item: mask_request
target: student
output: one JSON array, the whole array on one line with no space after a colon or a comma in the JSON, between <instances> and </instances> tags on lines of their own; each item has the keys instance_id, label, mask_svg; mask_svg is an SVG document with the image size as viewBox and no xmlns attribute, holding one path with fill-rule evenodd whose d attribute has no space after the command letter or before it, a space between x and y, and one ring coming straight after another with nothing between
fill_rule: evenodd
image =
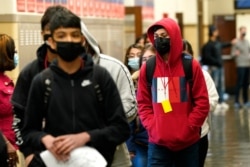
<instances>
[{"instance_id":1,"label":"student","mask_svg":"<svg viewBox=\"0 0 250 167\"><path fill-rule=\"evenodd\" d=\"M143 49L143 50L142 54L143 52L140 62L140 66L144 63L149 59L152 57L154 57L156 55L156 51L154 47L151 43L149 43L145 45Z\"/></svg>"},{"instance_id":2,"label":"student","mask_svg":"<svg viewBox=\"0 0 250 167\"><path fill-rule=\"evenodd\" d=\"M7 145L5 140L2 134L2 132L0 132L0 163L2 166L3 167L8 167L8 163L7 162L8 158Z\"/></svg>"},{"instance_id":3,"label":"student","mask_svg":"<svg viewBox=\"0 0 250 167\"><path fill-rule=\"evenodd\" d=\"M137 104L135 95L135 91L132 79L131 78L130 73L124 64L120 61L110 56L101 53L100 48L97 42L90 32L88 30L86 26L82 21L81 23L81 27L85 40L86 38L85 44L86 52L90 54L95 64L97 64L103 67L108 71L115 82L119 92L123 105L123 106L128 122L130 122L134 120L137 114ZM127 147L125 143L123 143L117 147L112 164L112 167L130 167L131 165L130 159Z\"/></svg>"},{"instance_id":4,"label":"student","mask_svg":"<svg viewBox=\"0 0 250 167\"><path fill-rule=\"evenodd\" d=\"M249 82L250 76L249 78L250 72L250 62L249 58L250 50L250 44L248 40L245 38L247 30L245 26L241 26L239 29L240 36L239 37L236 41L231 50L231 55L233 55L235 59L236 66L237 76L235 91L235 96L234 105L235 109L239 109L243 106L249 109L250 105L249 98L248 99ZM240 94L241 94L241 98L240 98ZM242 103L241 100L239 100L242 99Z\"/></svg>"},{"instance_id":5,"label":"student","mask_svg":"<svg viewBox=\"0 0 250 167\"><path fill-rule=\"evenodd\" d=\"M132 44L127 48L124 59L124 64L129 70L134 83L135 90L137 90L137 86L139 70L140 66L140 61L142 54L143 46L142 46L138 44Z\"/></svg>"},{"instance_id":6,"label":"student","mask_svg":"<svg viewBox=\"0 0 250 167\"><path fill-rule=\"evenodd\" d=\"M203 167L204 166L207 153L209 144L208 137L208 133L210 129L209 123L212 123L210 122L209 121L209 117L207 117L202 126L201 133L201 138L199 144L199 167ZM202 70L205 80L208 92L210 108L210 112L214 111L218 102L219 96L217 92L216 87L213 80L210 75L206 70ZM193 56L193 50L191 44L186 40L182 40L184 41L183 50L189 54Z\"/></svg>"},{"instance_id":7,"label":"student","mask_svg":"<svg viewBox=\"0 0 250 167\"><path fill-rule=\"evenodd\" d=\"M130 137L126 142L128 147L132 163L132 167L138 167L147 166L147 159L148 145L148 135L146 130L143 126L140 120L140 119L138 115L134 121L130 123L131 132ZM144 63L150 58L156 55L156 51L152 44L146 44L143 49L141 58L140 59L140 66ZM138 80L139 75L136 79ZM138 71L138 76L139 74L139 69Z\"/></svg>"},{"instance_id":8,"label":"student","mask_svg":"<svg viewBox=\"0 0 250 167\"><path fill-rule=\"evenodd\" d=\"M150 43L149 39L147 35L147 33L143 33L142 35L137 38L136 37L135 44L138 44L142 46L143 48L146 44Z\"/></svg>"},{"instance_id":9,"label":"student","mask_svg":"<svg viewBox=\"0 0 250 167\"><path fill-rule=\"evenodd\" d=\"M219 97L219 101L217 106L216 107L219 111L223 111L223 112L228 110L229 106L225 101L224 96L224 83L223 79L224 75L223 61L222 56L222 49L225 48L231 47L235 40L233 40L230 42L221 42L219 39L219 31L217 27L213 25L209 25L209 39L202 47L202 52L201 61L202 65L204 65L208 66L209 70L209 72L215 83Z\"/></svg>"},{"instance_id":10,"label":"student","mask_svg":"<svg viewBox=\"0 0 250 167\"><path fill-rule=\"evenodd\" d=\"M14 88L14 84L12 80L4 73L7 71L12 71L16 66L17 62L15 61L16 51L14 40L9 35L5 34L0 34L0 133L3 145L2 143L0 149L2 154L0 155L1 157L2 161L8 162L8 165L12 167L16 167L18 162L18 157L17 152L18 146L16 145L16 141L15 134L12 128L13 116L12 110L12 106L10 102L10 99L13 93ZM5 163L1 163L2 166ZM6 155L1 155L5 153ZM5 160L2 159L3 157Z\"/></svg>"},{"instance_id":11,"label":"student","mask_svg":"<svg viewBox=\"0 0 250 167\"><path fill-rule=\"evenodd\" d=\"M129 134L129 127L124 112L121 100L116 85L108 72L103 68L99 66L93 66L91 58L86 54L85 49L82 45L85 40L81 32L80 18L69 11L65 10L60 10L55 13L50 22L51 37L49 39L49 43L52 49L56 50L58 54L57 61L51 64L48 69L52 75L51 80L51 91L48 100L48 105L44 112L44 101L45 85L43 75L45 71L39 74L33 79L28 99L27 108L25 118L25 123L22 132L24 139L24 147L28 145L33 147L39 152L46 149L50 151L57 160L62 161L68 161L71 150L87 145L94 147L102 154L107 161L110 167L116 147L127 139ZM29 166L35 166L38 161L42 162L38 153L34 156ZM103 100L99 102L96 88L99 88ZM63 123L58 126L58 120ZM43 127L43 120L45 121Z\"/></svg>"},{"instance_id":12,"label":"student","mask_svg":"<svg viewBox=\"0 0 250 167\"><path fill-rule=\"evenodd\" d=\"M182 59L181 54L183 49L181 33L178 24L173 20L169 18L165 18L158 21L148 28L148 33L149 39L154 45L157 51L156 58L156 65L153 76L151 88L148 87L148 83L146 77L146 64L144 63L141 68L139 77L137 98L138 102L139 114L142 123L147 130L149 136L148 153L148 167L156 166L195 167L199 167L199 149L200 129L209 112L209 105L208 94L205 81L199 62L193 59L193 81L192 90L189 90L188 81L186 83L184 71L182 65ZM190 92L193 97L190 97Z\"/></svg>"},{"instance_id":13,"label":"student","mask_svg":"<svg viewBox=\"0 0 250 167\"><path fill-rule=\"evenodd\" d=\"M67 10L67 9L61 6L52 6L47 8L44 14L41 19L41 34L43 38L44 42L37 50L37 55L36 53L37 58L26 66L24 68L20 73L18 77L17 81L11 101L13 106L14 116L13 128L15 129L16 136L17 140L17 144L19 145L21 151L24 155L26 158L26 165L28 165L30 160L31 160L33 155L31 154L32 150L32 148L25 147L25 151L22 147L23 141L21 134L21 130L23 126L24 120L25 110L27 103L27 98L29 93L31 82L35 75L37 74L49 66L49 65L57 56L57 55L54 50L50 48L47 41L50 36L49 22L51 18L54 14L55 13L60 10Z\"/></svg>"}]
</instances>

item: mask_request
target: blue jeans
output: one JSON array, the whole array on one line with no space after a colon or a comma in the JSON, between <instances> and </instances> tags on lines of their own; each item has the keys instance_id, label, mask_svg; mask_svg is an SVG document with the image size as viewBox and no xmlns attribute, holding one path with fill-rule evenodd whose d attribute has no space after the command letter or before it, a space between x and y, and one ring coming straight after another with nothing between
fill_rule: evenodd
<instances>
[{"instance_id":1,"label":"blue jeans","mask_svg":"<svg viewBox=\"0 0 250 167\"><path fill-rule=\"evenodd\" d=\"M132 160L132 167L146 167L147 165L147 155L148 147L143 145L136 144L135 147L136 151L135 149L136 153L135 151L135 156Z\"/></svg>"},{"instance_id":2,"label":"blue jeans","mask_svg":"<svg viewBox=\"0 0 250 167\"><path fill-rule=\"evenodd\" d=\"M176 152L171 150L166 147L153 144L154 143L149 143L148 150L148 166L146 167L199 167L199 141L194 144L182 150Z\"/></svg>"},{"instance_id":3,"label":"blue jeans","mask_svg":"<svg viewBox=\"0 0 250 167\"><path fill-rule=\"evenodd\" d=\"M223 79L224 75L223 73L223 69L222 67L218 68L220 67L213 67L211 68L210 69L210 73L213 80L216 86L217 91L219 96L219 101L217 102L221 103L224 102L224 98L223 97L224 93L223 89L224 87L223 83L224 85Z\"/></svg>"}]
</instances>

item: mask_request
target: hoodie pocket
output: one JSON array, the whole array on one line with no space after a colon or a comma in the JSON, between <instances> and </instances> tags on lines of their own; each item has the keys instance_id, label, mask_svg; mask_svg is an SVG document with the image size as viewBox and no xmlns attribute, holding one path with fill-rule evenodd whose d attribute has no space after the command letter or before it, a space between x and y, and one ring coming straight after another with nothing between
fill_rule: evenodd
<instances>
[{"instance_id":1,"label":"hoodie pocket","mask_svg":"<svg viewBox=\"0 0 250 167\"><path fill-rule=\"evenodd\" d=\"M172 150L176 151L184 148L194 143L199 140L200 136L199 133L201 128L197 127L193 127L189 126L187 116L176 116L175 114L175 117L171 116L160 116L156 118L154 124L155 128L152 129L151 137L154 142L160 145L165 145Z\"/></svg>"}]
</instances>

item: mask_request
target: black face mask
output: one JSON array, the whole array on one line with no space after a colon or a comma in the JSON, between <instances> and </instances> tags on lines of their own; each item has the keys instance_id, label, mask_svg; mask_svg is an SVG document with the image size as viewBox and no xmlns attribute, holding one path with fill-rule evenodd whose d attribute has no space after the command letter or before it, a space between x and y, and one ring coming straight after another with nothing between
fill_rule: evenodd
<instances>
[{"instance_id":1,"label":"black face mask","mask_svg":"<svg viewBox=\"0 0 250 167\"><path fill-rule=\"evenodd\" d=\"M45 34L43 37L43 39L47 47L51 53L57 54L57 51L51 48L47 41L48 41L48 38L51 37L51 34Z\"/></svg>"},{"instance_id":2,"label":"black face mask","mask_svg":"<svg viewBox=\"0 0 250 167\"><path fill-rule=\"evenodd\" d=\"M165 54L170 52L170 38L167 38L157 37L154 42L154 46L159 54L162 56L165 55Z\"/></svg>"},{"instance_id":3,"label":"black face mask","mask_svg":"<svg viewBox=\"0 0 250 167\"><path fill-rule=\"evenodd\" d=\"M79 56L84 53L85 53L85 49L82 45L82 42L74 43L76 42L56 42L57 46L57 52L59 56L60 57L65 61L70 62L74 60Z\"/></svg>"}]
</instances>

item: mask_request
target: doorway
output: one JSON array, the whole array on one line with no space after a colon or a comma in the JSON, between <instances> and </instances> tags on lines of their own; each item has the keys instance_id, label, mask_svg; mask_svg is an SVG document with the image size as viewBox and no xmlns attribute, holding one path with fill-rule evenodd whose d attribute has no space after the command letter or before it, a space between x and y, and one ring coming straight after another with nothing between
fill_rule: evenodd
<instances>
[{"instance_id":1,"label":"doorway","mask_svg":"<svg viewBox=\"0 0 250 167\"><path fill-rule=\"evenodd\" d=\"M141 36L143 32L142 33L143 25L142 27L143 22L142 15L142 7L140 6L132 6L130 7L125 7L125 36L126 42L124 42L130 44L134 43L136 38Z\"/></svg>"},{"instance_id":2,"label":"doorway","mask_svg":"<svg viewBox=\"0 0 250 167\"><path fill-rule=\"evenodd\" d=\"M235 15L214 15L213 17L214 25L218 28L220 35L220 40L223 42L229 42L233 39L235 38L236 30L236 19ZM235 64L234 60L231 56L230 54L231 50L231 47L229 47L222 50L222 51L224 63L224 77L225 87L225 91L230 94L234 94L235 84L236 86L236 81L237 77Z\"/></svg>"}]
</instances>

